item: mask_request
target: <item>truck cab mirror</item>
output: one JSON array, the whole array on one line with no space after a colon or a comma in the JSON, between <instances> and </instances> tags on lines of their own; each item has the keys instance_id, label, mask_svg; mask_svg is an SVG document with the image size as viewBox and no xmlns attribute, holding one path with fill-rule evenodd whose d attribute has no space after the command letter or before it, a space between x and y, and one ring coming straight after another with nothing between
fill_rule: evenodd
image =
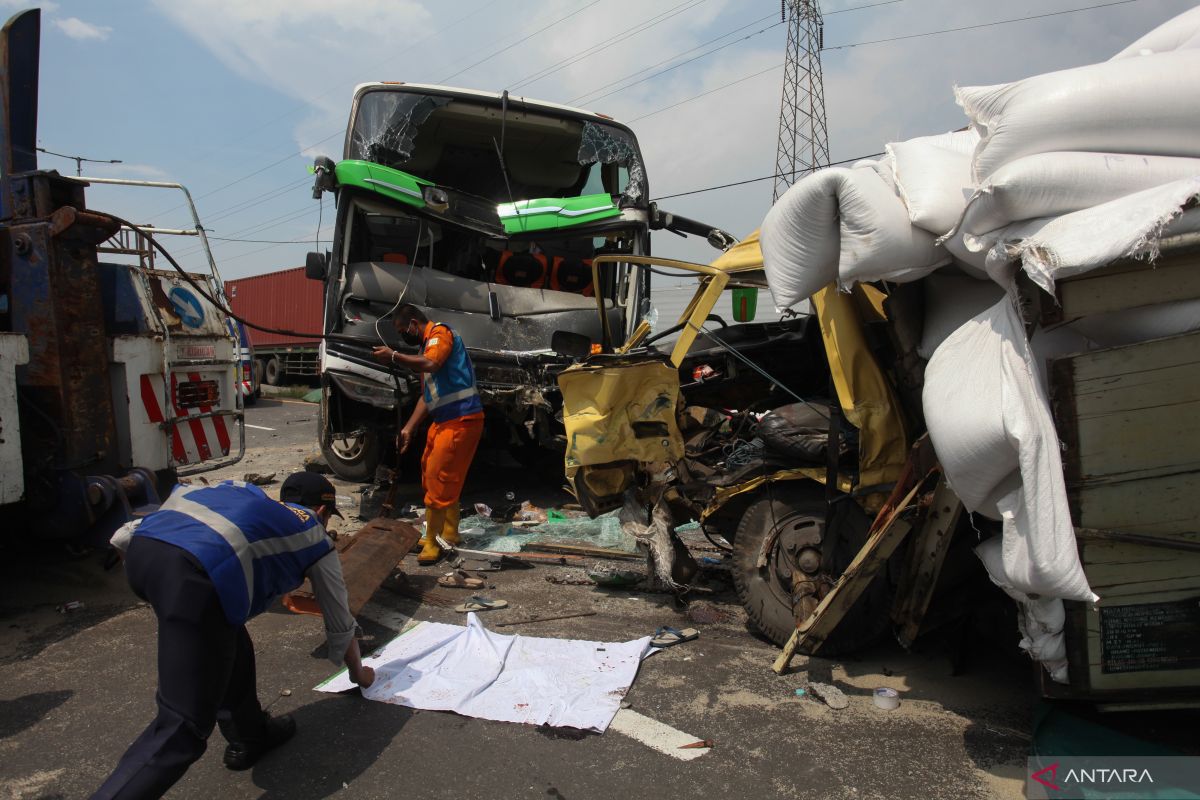
<instances>
[{"instance_id":1,"label":"truck cab mirror","mask_svg":"<svg viewBox=\"0 0 1200 800\"><path fill-rule=\"evenodd\" d=\"M752 321L755 317L758 294L758 288L752 287L745 287L732 289L732 317L739 323Z\"/></svg>"},{"instance_id":2,"label":"truck cab mirror","mask_svg":"<svg viewBox=\"0 0 1200 800\"><path fill-rule=\"evenodd\" d=\"M327 275L327 259L325 254L317 252L309 252L306 257L305 272L306 277L313 280L319 280L324 281Z\"/></svg>"},{"instance_id":3,"label":"truck cab mirror","mask_svg":"<svg viewBox=\"0 0 1200 800\"><path fill-rule=\"evenodd\" d=\"M551 350L558 355L575 359L582 359L591 354L592 342L589 336L563 330L557 330L552 334L551 343Z\"/></svg>"}]
</instances>

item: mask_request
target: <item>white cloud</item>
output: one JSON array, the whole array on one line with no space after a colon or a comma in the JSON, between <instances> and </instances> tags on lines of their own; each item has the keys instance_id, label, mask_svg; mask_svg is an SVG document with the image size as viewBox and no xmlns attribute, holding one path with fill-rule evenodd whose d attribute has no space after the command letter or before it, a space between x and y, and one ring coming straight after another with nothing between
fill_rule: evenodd
<instances>
[{"instance_id":1,"label":"white cloud","mask_svg":"<svg viewBox=\"0 0 1200 800\"><path fill-rule=\"evenodd\" d=\"M64 34L73 39L81 41L94 40L106 40L112 31L111 27L92 24L75 17L52 20L52 24L61 30Z\"/></svg>"}]
</instances>

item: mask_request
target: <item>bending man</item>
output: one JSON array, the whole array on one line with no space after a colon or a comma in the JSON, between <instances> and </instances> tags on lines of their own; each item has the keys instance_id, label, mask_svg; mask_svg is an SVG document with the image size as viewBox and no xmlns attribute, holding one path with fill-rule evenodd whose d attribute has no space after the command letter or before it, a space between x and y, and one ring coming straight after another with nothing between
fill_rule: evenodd
<instances>
[{"instance_id":1,"label":"bending man","mask_svg":"<svg viewBox=\"0 0 1200 800\"><path fill-rule=\"evenodd\" d=\"M244 622L267 609L280 596L296 588L308 577L323 615L330 660L347 665L351 677L364 689L374 681L373 669L362 665L339 558L325 528L331 515L337 515L334 488L324 477L308 471L290 475L281 488L282 503L271 499L257 487L236 481L210 486L178 486L159 510L119 530L112 543L125 553L126 572L133 592L152 606L158 619L158 716L124 754L115 770L92 798L160 798L204 752L215 722L228 742L223 761L230 770L248 769L270 750L289 740L297 727L289 715L270 718L257 699L254 650Z\"/></svg>"},{"instance_id":2,"label":"bending man","mask_svg":"<svg viewBox=\"0 0 1200 800\"><path fill-rule=\"evenodd\" d=\"M482 434L484 418L481 401L476 386L474 368L460 337L444 324L431 322L418 307L405 303L398 308L394 322L397 330L406 343L420 347L417 355L406 355L385 346L376 347L372 354L381 361L423 374L423 391L410 417L398 435L397 445L401 453L407 450L415 432L427 415L432 418L421 463L422 481L425 492L426 528L418 563L431 564L439 560L442 551L435 538L439 533L449 544L458 544L459 500L466 477Z\"/></svg>"}]
</instances>

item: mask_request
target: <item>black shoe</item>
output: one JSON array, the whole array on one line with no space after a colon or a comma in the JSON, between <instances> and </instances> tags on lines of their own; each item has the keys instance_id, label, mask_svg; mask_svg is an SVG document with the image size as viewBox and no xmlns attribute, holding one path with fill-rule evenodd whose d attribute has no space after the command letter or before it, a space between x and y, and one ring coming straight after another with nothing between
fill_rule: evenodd
<instances>
[{"instance_id":1,"label":"black shoe","mask_svg":"<svg viewBox=\"0 0 1200 800\"><path fill-rule=\"evenodd\" d=\"M263 737L239 742L230 742L225 749L223 761L228 769L238 771L251 768L268 752L285 743L292 738L296 731L296 723L290 714L267 719Z\"/></svg>"}]
</instances>

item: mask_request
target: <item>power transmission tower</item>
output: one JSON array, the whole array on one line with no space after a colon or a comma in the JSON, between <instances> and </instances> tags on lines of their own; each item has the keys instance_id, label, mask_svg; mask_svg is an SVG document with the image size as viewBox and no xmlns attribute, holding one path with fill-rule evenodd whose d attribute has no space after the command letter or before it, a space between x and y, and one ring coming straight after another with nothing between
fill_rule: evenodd
<instances>
[{"instance_id":1,"label":"power transmission tower","mask_svg":"<svg viewBox=\"0 0 1200 800\"><path fill-rule=\"evenodd\" d=\"M823 91L823 81L820 54L823 43L823 23L818 0L782 0L781 13L788 26L787 48L781 102L773 201L777 200L797 178L827 165L830 159Z\"/></svg>"}]
</instances>

